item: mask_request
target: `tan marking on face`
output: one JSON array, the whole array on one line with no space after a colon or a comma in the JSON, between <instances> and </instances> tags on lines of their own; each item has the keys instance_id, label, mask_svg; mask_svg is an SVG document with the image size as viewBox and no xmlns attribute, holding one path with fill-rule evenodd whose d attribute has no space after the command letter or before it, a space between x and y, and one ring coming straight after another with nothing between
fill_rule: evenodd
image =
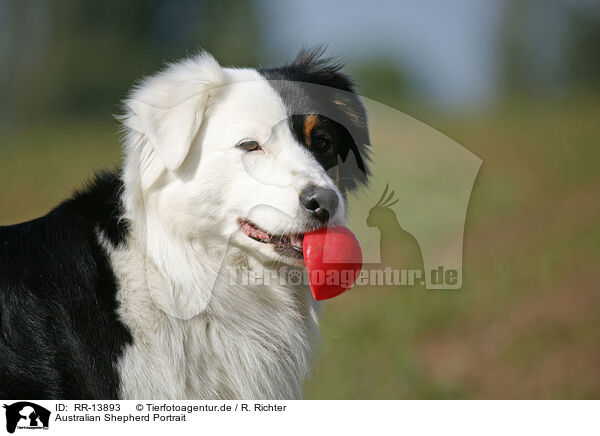
<instances>
[{"instance_id":1,"label":"tan marking on face","mask_svg":"<svg viewBox=\"0 0 600 436\"><path fill-rule=\"evenodd\" d=\"M304 125L304 134L306 143L309 148L311 145L311 133L314 128L318 125L318 118L316 114L310 114L305 118Z\"/></svg>"}]
</instances>

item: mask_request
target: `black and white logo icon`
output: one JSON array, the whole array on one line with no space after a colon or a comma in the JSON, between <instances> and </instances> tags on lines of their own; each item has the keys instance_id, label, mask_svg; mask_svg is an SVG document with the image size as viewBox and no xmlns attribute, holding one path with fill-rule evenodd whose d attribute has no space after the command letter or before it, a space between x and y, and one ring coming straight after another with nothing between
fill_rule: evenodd
<instances>
[{"instance_id":1,"label":"black and white logo icon","mask_svg":"<svg viewBox=\"0 0 600 436\"><path fill-rule=\"evenodd\" d=\"M16 429L48 429L50 416L51 412L43 407L31 402L21 401L23 402L17 402L10 405L4 405L6 417L6 430L10 433L14 433Z\"/></svg>"}]
</instances>

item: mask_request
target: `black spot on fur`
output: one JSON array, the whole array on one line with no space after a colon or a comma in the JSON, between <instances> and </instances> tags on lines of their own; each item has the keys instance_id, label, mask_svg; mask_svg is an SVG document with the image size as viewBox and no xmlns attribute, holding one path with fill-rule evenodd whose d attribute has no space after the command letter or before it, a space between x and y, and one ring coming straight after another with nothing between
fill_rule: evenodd
<instances>
[{"instance_id":1,"label":"black spot on fur","mask_svg":"<svg viewBox=\"0 0 600 436\"><path fill-rule=\"evenodd\" d=\"M124 219L120 196L122 182L116 174L103 173L90 186L39 219L24 223L0 228L0 397L26 399L115 399L119 392L119 380L115 364L125 345L132 340L130 333L116 315L116 280L105 252L98 242L97 234L100 230L115 247L123 242L129 227Z\"/></svg>"},{"instance_id":2,"label":"black spot on fur","mask_svg":"<svg viewBox=\"0 0 600 436\"><path fill-rule=\"evenodd\" d=\"M350 153L354 156L357 165L342 165L338 175L341 192L353 189L360 183L365 183L369 173L367 165L368 157L368 148L370 144L365 108L354 91L354 86L350 77L340 72L343 64L322 57L323 49L318 48L310 50L303 50L292 63L279 67L258 70L271 84L281 96L287 107L290 126L296 138L300 143L308 146L304 132L304 125L307 115L317 114L319 118L319 129L332 139L332 148L325 150L320 150L313 147L308 147L326 170L330 170L337 165L338 157L345 163Z\"/></svg>"}]
</instances>

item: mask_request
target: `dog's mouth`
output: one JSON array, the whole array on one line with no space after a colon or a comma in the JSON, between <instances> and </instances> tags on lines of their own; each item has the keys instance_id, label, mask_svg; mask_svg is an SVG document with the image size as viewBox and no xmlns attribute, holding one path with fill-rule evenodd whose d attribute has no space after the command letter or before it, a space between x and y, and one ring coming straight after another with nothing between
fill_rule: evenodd
<instances>
[{"instance_id":1,"label":"dog's mouth","mask_svg":"<svg viewBox=\"0 0 600 436\"><path fill-rule=\"evenodd\" d=\"M272 244L277 253L285 256L300 259L303 257L303 240L304 234L300 233L274 235L262 229L253 223L247 220L239 219L239 224L241 229L248 237L258 242L266 244Z\"/></svg>"}]
</instances>

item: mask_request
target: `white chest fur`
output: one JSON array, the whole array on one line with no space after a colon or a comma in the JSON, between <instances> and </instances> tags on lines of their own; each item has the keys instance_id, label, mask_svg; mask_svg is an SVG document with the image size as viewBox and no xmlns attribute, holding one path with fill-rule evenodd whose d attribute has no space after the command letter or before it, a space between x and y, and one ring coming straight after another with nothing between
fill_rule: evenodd
<instances>
[{"instance_id":1,"label":"white chest fur","mask_svg":"<svg viewBox=\"0 0 600 436\"><path fill-rule=\"evenodd\" d=\"M161 287L160 279L154 276L141 261L139 251L134 249L111 249L110 254L119 284L118 296L120 316L132 333L133 343L127 346L118 364L123 399L274 399L299 398L301 394L301 381L308 373L310 355L316 332L316 305L305 285L285 286L275 283L245 286L222 280L215 286L208 304L202 312L189 319L181 319L168 315L157 307L147 287Z\"/></svg>"}]
</instances>

